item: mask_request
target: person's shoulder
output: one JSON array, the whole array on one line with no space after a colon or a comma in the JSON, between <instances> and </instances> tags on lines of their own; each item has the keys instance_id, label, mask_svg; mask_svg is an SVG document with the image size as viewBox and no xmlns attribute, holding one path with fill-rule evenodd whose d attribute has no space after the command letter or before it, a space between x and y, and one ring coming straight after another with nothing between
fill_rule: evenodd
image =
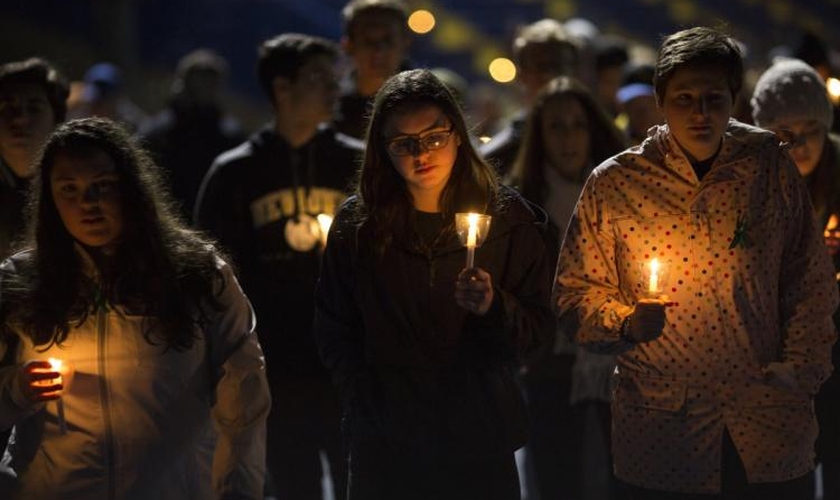
<instances>
[{"instance_id":1,"label":"person's shoulder","mask_svg":"<svg viewBox=\"0 0 840 500\"><path fill-rule=\"evenodd\" d=\"M486 144L482 144L479 148L479 153L485 157L492 158L505 154L509 149L518 148L521 138L521 127L517 122L513 121L509 123L490 139Z\"/></svg>"},{"instance_id":2,"label":"person's shoulder","mask_svg":"<svg viewBox=\"0 0 840 500\"><path fill-rule=\"evenodd\" d=\"M363 212L363 205L360 198L354 194L344 200L337 210L331 225L329 235L330 241L340 241L345 245L355 241L357 234L365 219Z\"/></svg>"},{"instance_id":3,"label":"person's shoulder","mask_svg":"<svg viewBox=\"0 0 840 500\"><path fill-rule=\"evenodd\" d=\"M548 219L544 210L535 203L528 200L512 187L501 185L497 194L497 198L493 212L505 219L510 225L546 222Z\"/></svg>"},{"instance_id":4,"label":"person's shoulder","mask_svg":"<svg viewBox=\"0 0 840 500\"><path fill-rule=\"evenodd\" d=\"M357 194L352 194L343 201L336 211L336 214L333 223L343 226L358 226L363 220L363 203Z\"/></svg>"},{"instance_id":5,"label":"person's shoulder","mask_svg":"<svg viewBox=\"0 0 840 500\"><path fill-rule=\"evenodd\" d=\"M254 165L257 161L257 157L260 151L266 147L267 135L271 133L267 127L251 135L247 140L236 146L219 154L214 160L207 175L213 177L223 175L227 172L234 170L239 177L249 165Z\"/></svg>"},{"instance_id":6,"label":"person's shoulder","mask_svg":"<svg viewBox=\"0 0 840 500\"><path fill-rule=\"evenodd\" d=\"M162 110L158 113L146 118L138 127L137 136L145 141L154 141L171 132L175 123L175 116L171 109L167 108Z\"/></svg>"},{"instance_id":7,"label":"person's shoulder","mask_svg":"<svg viewBox=\"0 0 840 500\"><path fill-rule=\"evenodd\" d=\"M726 131L726 135L737 143L750 147L764 147L781 148L781 142L777 136L771 131L738 121L734 119L730 119Z\"/></svg>"},{"instance_id":8,"label":"person's shoulder","mask_svg":"<svg viewBox=\"0 0 840 500\"><path fill-rule=\"evenodd\" d=\"M332 123L325 122L319 126L317 137L319 141L330 143L336 148L352 154L360 154L364 149L364 142L361 140L339 131L335 127Z\"/></svg>"},{"instance_id":9,"label":"person's shoulder","mask_svg":"<svg viewBox=\"0 0 840 500\"><path fill-rule=\"evenodd\" d=\"M6 258L0 262L0 275L4 276L20 274L27 271L31 271L34 266L35 256L35 252L31 249L20 251Z\"/></svg>"},{"instance_id":10,"label":"person's shoulder","mask_svg":"<svg viewBox=\"0 0 840 500\"><path fill-rule=\"evenodd\" d=\"M624 150L604 160L593 169L589 175L589 179L594 180L611 177L617 175L623 175L622 170L628 168L640 159L649 157L651 153L650 149L651 145L644 143Z\"/></svg>"}]
</instances>

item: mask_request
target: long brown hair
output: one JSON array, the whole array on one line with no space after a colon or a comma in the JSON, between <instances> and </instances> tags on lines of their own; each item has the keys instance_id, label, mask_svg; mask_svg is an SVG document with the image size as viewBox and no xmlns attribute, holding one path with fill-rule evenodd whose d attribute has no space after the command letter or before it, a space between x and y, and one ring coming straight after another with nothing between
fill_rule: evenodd
<instances>
[{"instance_id":1,"label":"long brown hair","mask_svg":"<svg viewBox=\"0 0 840 500\"><path fill-rule=\"evenodd\" d=\"M163 342L169 349L188 350L196 339L195 327L205 325L206 306L217 311L220 307L214 288L221 278L217 260L220 256L208 239L189 229L179 219L176 210L160 180L157 167L122 126L101 117L69 121L57 128L47 142L38 163L37 174L32 183L28 208L26 237L19 247L28 251L19 271L3 283L3 318L5 323L19 325L35 344L48 346L65 341L71 328L82 323L100 304L101 290L109 290L108 297L116 303L139 305L146 319L143 334L149 343ZM102 151L112 159L119 177L124 229L113 258L113 272L103 275L101 283L95 283L83 273L83 261L75 248L75 241L65 227L57 211L50 184L50 175L57 157L64 154L76 158L87 158Z\"/></svg>"},{"instance_id":2,"label":"long brown hair","mask_svg":"<svg viewBox=\"0 0 840 500\"><path fill-rule=\"evenodd\" d=\"M627 148L625 137L585 85L571 77L562 76L549 81L538 95L526 122L523 140L509 178L506 182L517 187L524 197L539 204L544 204L548 196L548 186L544 170L547 164L546 139L542 132L543 115L548 104L566 98L572 98L579 102L583 108L589 125L590 145L588 156L589 162L594 166Z\"/></svg>"},{"instance_id":3,"label":"long brown hair","mask_svg":"<svg viewBox=\"0 0 840 500\"><path fill-rule=\"evenodd\" d=\"M358 181L359 216L362 222L371 226L375 247L380 254L395 238L410 240L414 205L405 181L395 169L387 153L384 126L389 118L399 112L409 110L415 106L433 105L438 107L452 124L455 133L461 139L452 173L441 194L440 205L443 219L450 226L454 225L454 214L459 211L486 211L488 206L496 201L499 187L495 172L478 154L469 139L469 133L459 104L447 87L429 70L419 69L398 73L385 82L376 95L367 133L367 145Z\"/></svg>"}]
</instances>

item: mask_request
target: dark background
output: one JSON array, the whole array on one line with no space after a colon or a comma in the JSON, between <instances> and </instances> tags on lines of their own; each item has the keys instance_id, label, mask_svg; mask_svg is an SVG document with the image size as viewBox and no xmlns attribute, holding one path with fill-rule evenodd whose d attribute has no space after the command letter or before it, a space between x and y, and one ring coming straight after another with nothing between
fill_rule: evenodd
<instances>
[{"instance_id":1,"label":"dark background","mask_svg":"<svg viewBox=\"0 0 840 500\"><path fill-rule=\"evenodd\" d=\"M133 99L150 113L160 109L168 91L172 71L179 57L201 46L213 48L229 60L231 67L231 90L228 101L247 123L260 121L267 112L253 74L258 42L282 32L293 31L320 35L337 41L341 35L340 11L346 0L1 0L0 5L0 63L40 54L54 62L73 80L81 79L86 68L98 61L117 62L125 71L128 90ZM795 46L806 29L816 34L834 48L840 41L840 0L444 0L433 1L407 0L409 7L430 9L436 15L437 25L430 34L414 36L411 57L413 66L449 66L473 84L488 80L485 69L492 57L509 56L510 42L518 26L549 16L562 20L579 16L594 22L602 32L619 34L637 43L655 47L662 36L681 28L700 24L722 26L748 46L747 63L756 68L767 64L767 53L778 46Z\"/></svg>"}]
</instances>

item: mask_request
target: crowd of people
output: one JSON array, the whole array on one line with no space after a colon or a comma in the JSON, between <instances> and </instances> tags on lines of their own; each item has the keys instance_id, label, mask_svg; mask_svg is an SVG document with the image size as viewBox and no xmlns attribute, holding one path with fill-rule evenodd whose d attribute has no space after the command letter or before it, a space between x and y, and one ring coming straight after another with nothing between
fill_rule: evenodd
<instances>
[{"instance_id":1,"label":"crowd of people","mask_svg":"<svg viewBox=\"0 0 840 500\"><path fill-rule=\"evenodd\" d=\"M670 33L649 55L594 27L543 19L521 28L512 45L522 103L500 123L497 110L476 117L492 100L445 68L414 68L405 6L398 0L350 0L344 9L341 42L301 33L280 33L257 46L256 75L271 114L268 122L249 135L221 99L230 67L212 50L198 48L179 61L164 110L144 114L125 93L120 68L104 62L89 69L77 99L59 68L40 57L0 64L0 451L0 497L16 499L154 498L416 500L840 499L840 385L836 331L840 261L840 139L826 82L831 67L810 51L778 57L751 83L739 42L717 28L693 27ZM353 71L338 74L346 58Z\"/></svg>"}]
</instances>

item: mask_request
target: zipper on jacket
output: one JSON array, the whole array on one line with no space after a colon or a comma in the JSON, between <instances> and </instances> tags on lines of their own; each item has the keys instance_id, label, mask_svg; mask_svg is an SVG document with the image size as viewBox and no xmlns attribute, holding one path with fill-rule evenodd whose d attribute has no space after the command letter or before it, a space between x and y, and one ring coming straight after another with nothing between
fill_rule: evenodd
<instances>
[{"instance_id":1,"label":"zipper on jacket","mask_svg":"<svg viewBox=\"0 0 840 500\"><path fill-rule=\"evenodd\" d=\"M431 290L434 286L436 269L435 266L435 260L430 250L426 255L429 267L429 287Z\"/></svg>"},{"instance_id":2,"label":"zipper on jacket","mask_svg":"<svg viewBox=\"0 0 840 500\"><path fill-rule=\"evenodd\" d=\"M105 461L107 480L107 499L116 500L115 456L113 439L113 432L108 387L106 376L106 361L105 356L107 319L108 309L106 301L100 301L97 305L97 333L100 400L103 412L105 439Z\"/></svg>"}]
</instances>

